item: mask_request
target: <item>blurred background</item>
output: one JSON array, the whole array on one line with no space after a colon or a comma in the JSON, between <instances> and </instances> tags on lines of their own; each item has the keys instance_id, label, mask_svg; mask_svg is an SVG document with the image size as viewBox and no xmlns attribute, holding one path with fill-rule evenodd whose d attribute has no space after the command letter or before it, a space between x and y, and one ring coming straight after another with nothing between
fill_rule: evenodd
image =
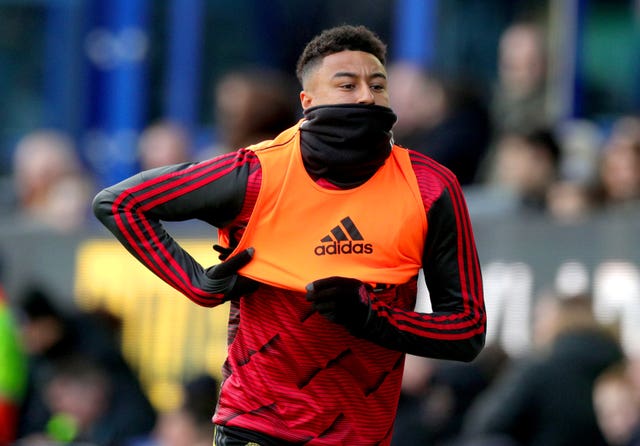
<instances>
[{"instance_id":1,"label":"blurred background","mask_svg":"<svg viewBox=\"0 0 640 446\"><path fill-rule=\"evenodd\" d=\"M362 23L372 28L389 44L389 60L413 61L447 78L466 82L486 97L497 82L499 38L506 27L516 20L532 20L544 27L545 49L549 51L546 72L549 101L554 103L554 119L587 118L605 126L617 115L638 109L639 103L637 11L634 2L621 0L559 1L493 0L478 2L422 0L354 0L346 12L342 2L309 0L303 6L293 0L227 2L211 0L157 1L41 0L1 0L0 5L0 93L3 100L0 133L0 174L11 175L14 145L26 133L42 127L60 129L71 136L83 161L104 185L136 171L135 138L150 121L166 118L178 121L193 132L195 151L216 138L216 112L213 101L215 84L226 72L239 67L256 66L273 68L292 74L296 60L305 43L319 30L337 23Z\"/></svg>"},{"instance_id":2,"label":"blurred background","mask_svg":"<svg viewBox=\"0 0 640 446\"><path fill-rule=\"evenodd\" d=\"M625 0L235 0L0 0L0 283L4 291L4 309L14 327L12 363L13 378L0 381L0 420L4 399L20 421L15 438L40 430L56 438L75 438L103 414L86 415L84 424L53 417L61 411L50 396L65 380L69 367L39 377L33 370L59 338L45 342L43 326L30 324L52 317L86 341L87 333L68 321L99 320L101 346L80 347L65 338L68 351L103 357L105 343L120 364L138 400L118 402L115 407L147 407L149 415L128 438L152 432L154 416L185 411L188 384L206 377L219 379L225 351L227 310L197 308L137 264L92 217L89 204L97 191L146 168L186 161L198 161L270 137L301 118L294 65L305 44L322 29L343 23L367 25L387 43L391 104L399 119L393 132L396 142L432 156L457 174L467 197L484 275L489 324L487 356L464 368L485 380L469 391L473 379L437 362L409 362L419 386L406 392L419 408L400 412L399 431L421 434L421 440L397 438L397 444L455 444L468 422L470 429L491 430L476 419L462 423L470 406L506 366L535 354L555 330L538 322L551 320L548 304L585 301L594 323L614 333L625 360L637 361L640 351L640 1ZM194 222L168 226L203 265L214 263L214 229ZM72 382L111 383L96 366ZM45 397L28 406L35 385ZM115 444L107 434L95 444ZM451 396L443 403L442 388ZM451 395L463 395L463 405Z\"/></svg>"}]
</instances>

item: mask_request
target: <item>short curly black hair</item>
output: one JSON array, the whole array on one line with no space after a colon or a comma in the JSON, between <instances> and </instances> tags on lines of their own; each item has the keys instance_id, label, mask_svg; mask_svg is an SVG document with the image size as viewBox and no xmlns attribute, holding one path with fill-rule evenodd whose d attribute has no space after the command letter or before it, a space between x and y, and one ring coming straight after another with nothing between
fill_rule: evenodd
<instances>
[{"instance_id":1,"label":"short curly black hair","mask_svg":"<svg viewBox=\"0 0 640 446\"><path fill-rule=\"evenodd\" d=\"M306 46L298 60L296 68L296 74L301 84L311 68L321 61L323 57L346 50L367 52L375 56L384 65L386 61L386 55L387 47L376 34L364 26L342 25L324 31L311 40Z\"/></svg>"}]
</instances>

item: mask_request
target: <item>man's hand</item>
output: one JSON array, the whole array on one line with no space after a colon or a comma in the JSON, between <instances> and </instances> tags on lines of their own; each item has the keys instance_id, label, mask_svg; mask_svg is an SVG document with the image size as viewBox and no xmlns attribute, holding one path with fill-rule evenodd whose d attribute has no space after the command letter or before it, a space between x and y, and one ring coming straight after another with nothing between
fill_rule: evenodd
<instances>
[{"instance_id":1,"label":"man's hand","mask_svg":"<svg viewBox=\"0 0 640 446\"><path fill-rule=\"evenodd\" d=\"M306 300L312 303L313 309L335 323L339 323L353 332L358 331L366 326L370 316L371 306L369 294L370 289L367 285L357 279L333 276L328 278L320 279L310 283L306 287Z\"/></svg>"},{"instance_id":2,"label":"man's hand","mask_svg":"<svg viewBox=\"0 0 640 446\"><path fill-rule=\"evenodd\" d=\"M251 293L258 288L259 283L253 280L237 274L236 272L252 260L254 253L254 248L250 247L231 257L225 257L226 260L219 264L207 269L206 274L209 279L206 290L212 293L219 294L223 294L227 300Z\"/></svg>"}]
</instances>

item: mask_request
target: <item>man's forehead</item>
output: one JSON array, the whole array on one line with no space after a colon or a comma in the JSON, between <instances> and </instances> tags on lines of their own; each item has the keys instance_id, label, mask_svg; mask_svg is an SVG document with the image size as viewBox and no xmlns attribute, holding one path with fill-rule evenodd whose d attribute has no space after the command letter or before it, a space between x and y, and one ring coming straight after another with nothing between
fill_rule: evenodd
<instances>
[{"instance_id":1,"label":"man's forehead","mask_svg":"<svg viewBox=\"0 0 640 446\"><path fill-rule=\"evenodd\" d=\"M382 73L386 73L383 64L372 54L361 51L353 51L347 50L328 55L324 57L321 63L321 67L327 69L346 72L353 71L358 71L365 67L372 71L377 71Z\"/></svg>"}]
</instances>

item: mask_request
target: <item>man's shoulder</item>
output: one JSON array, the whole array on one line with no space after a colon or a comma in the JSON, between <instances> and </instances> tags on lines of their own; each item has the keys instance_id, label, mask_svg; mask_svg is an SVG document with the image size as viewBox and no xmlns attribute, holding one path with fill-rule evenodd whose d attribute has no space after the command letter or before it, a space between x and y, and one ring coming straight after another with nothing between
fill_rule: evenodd
<instances>
[{"instance_id":1,"label":"man's shoulder","mask_svg":"<svg viewBox=\"0 0 640 446\"><path fill-rule=\"evenodd\" d=\"M263 153L267 151L272 151L276 149L282 149L290 146L295 140L298 134L300 125L302 121L300 121L289 128L284 130L272 139L264 140L248 147L247 150L251 150L257 153Z\"/></svg>"},{"instance_id":2,"label":"man's shoulder","mask_svg":"<svg viewBox=\"0 0 640 446\"><path fill-rule=\"evenodd\" d=\"M453 182L457 184L457 180L455 175L452 171L442 164L429 156L417 151L399 146L395 146L406 151L409 157L413 169L417 176L433 178L434 181L438 181L444 184L449 184Z\"/></svg>"}]
</instances>

